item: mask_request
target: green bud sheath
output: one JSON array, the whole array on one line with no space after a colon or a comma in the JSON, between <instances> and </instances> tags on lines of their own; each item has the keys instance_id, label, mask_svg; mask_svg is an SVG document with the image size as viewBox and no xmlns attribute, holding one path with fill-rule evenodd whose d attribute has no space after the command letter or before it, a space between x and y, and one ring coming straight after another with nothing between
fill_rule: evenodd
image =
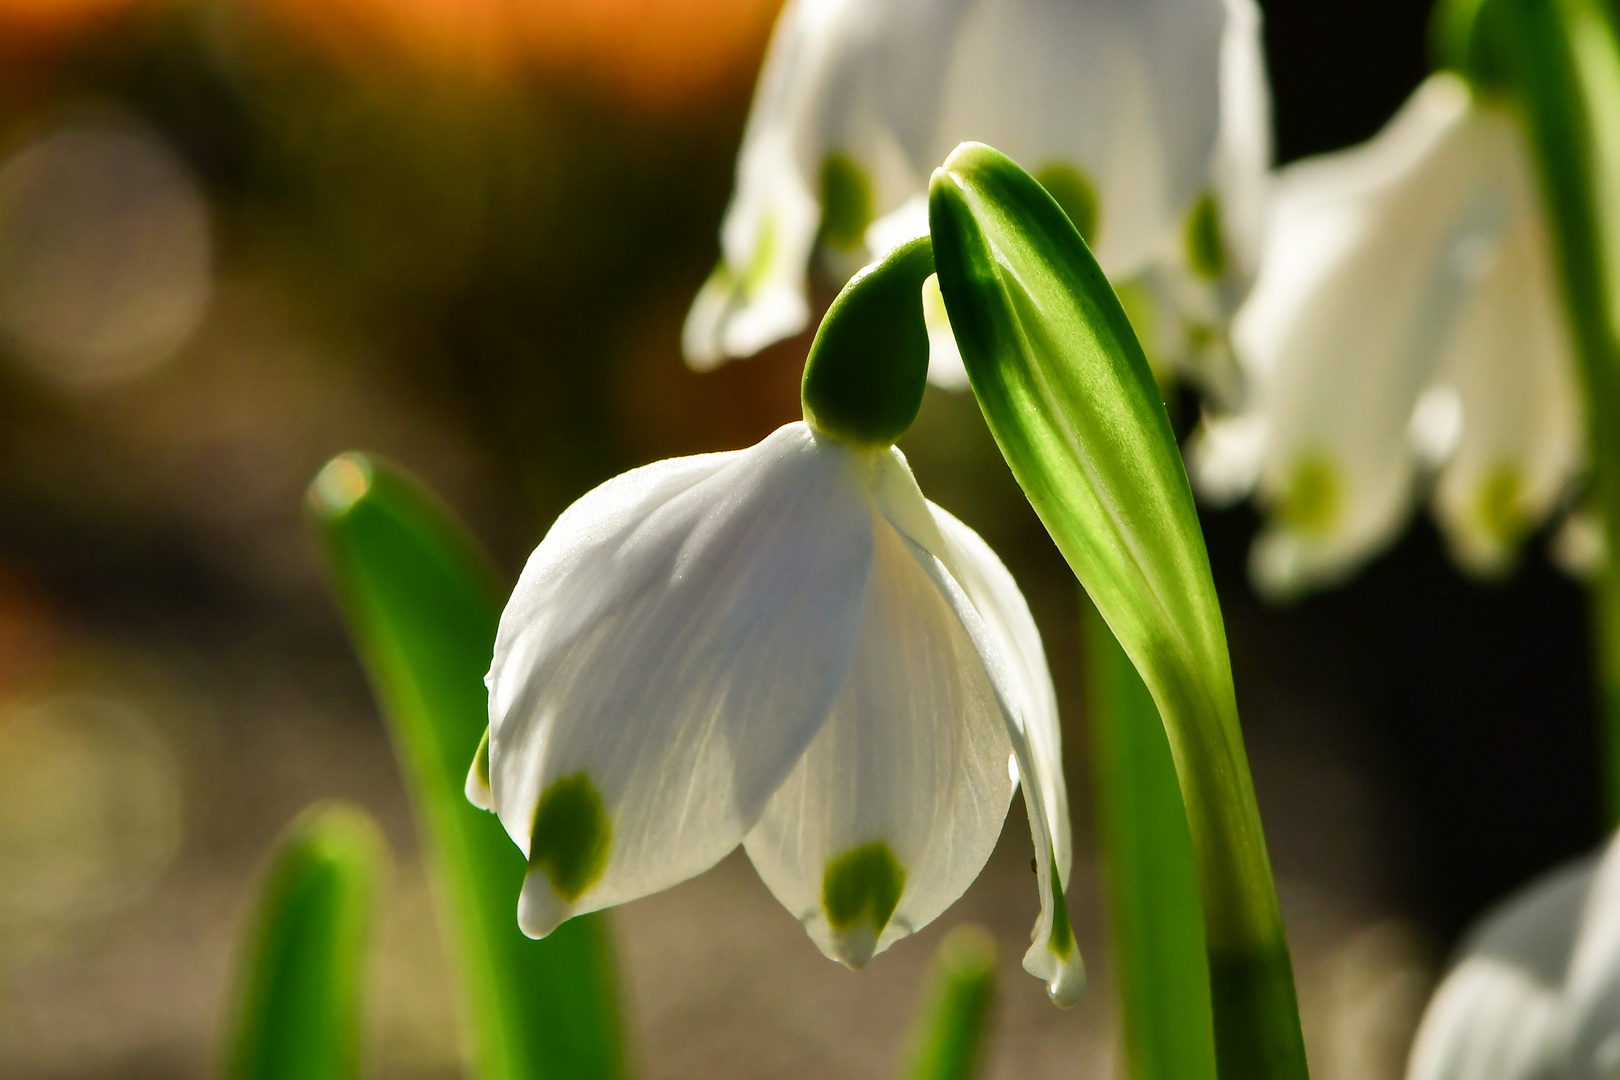
<instances>
[{"instance_id":1,"label":"green bud sheath","mask_svg":"<svg viewBox=\"0 0 1620 1080\"><path fill-rule=\"evenodd\" d=\"M806 362L801 393L805 419L817 432L860 445L882 447L890 445L909 428L920 408L928 371L929 345L921 298L922 285L934 271L930 238L922 237L899 246L884 259L858 273L837 296L820 325Z\"/></svg>"}]
</instances>

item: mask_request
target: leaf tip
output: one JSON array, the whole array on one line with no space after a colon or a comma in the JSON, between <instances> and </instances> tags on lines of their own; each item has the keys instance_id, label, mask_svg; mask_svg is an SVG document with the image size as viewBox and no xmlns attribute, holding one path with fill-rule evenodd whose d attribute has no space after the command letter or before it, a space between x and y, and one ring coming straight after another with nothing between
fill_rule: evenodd
<instances>
[{"instance_id":1,"label":"leaf tip","mask_svg":"<svg viewBox=\"0 0 1620 1080\"><path fill-rule=\"evenodd\" d=\"M309 504L316 514L325 519L340 517L369 492L373 479L373 465L366 456L357 452L345 452L327 462L313 480L308 491Z\"/></svg>"}]
</instances>

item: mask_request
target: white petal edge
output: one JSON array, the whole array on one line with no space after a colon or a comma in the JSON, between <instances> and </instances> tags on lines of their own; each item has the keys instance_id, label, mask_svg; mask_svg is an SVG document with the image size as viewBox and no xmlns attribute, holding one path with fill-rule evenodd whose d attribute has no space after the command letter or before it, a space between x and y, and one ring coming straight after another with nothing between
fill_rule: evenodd
<instances>
[{"instance_id":1,"label":"white petal edge","mask_svg":"<svg viewBox=\"0 0 1620 1080\"><path fill-rule=\"evenodd\" d=\"M854 664L827 721L745 840L745 848L765 883L829 957L857 969L894 942L935 920L977 877L1000 835L1012 791L1005 768L1010 746L992 685L966 633L901 534L885 521L876 522L875 550ZM879 867L891 855L904 877L895 907L879 926L869 906L835 914L833 867L842 858L876 860Z\"/></svg>"},{"instance_id":2,"label":"white petal edge","mask_svg":"<svg viewBox=\"0 0 1620 1080\"><path fill-rule=\"evenodd\" d=\"M531 558L502 620L490 680L492 793L503 825L528 856L537 805L556 780L584 773L600 798L612 833L605 870L581 892L565 897L543 870L531 870L518 907L521 927L540 937L568 917L658 891L706 869L737 845L822 724L848 673L873 548L868 500L847 448L819 439L800 423L787 425L750 450L660 463L611 480L566 511Z\"/></svg>"}]
</instances>

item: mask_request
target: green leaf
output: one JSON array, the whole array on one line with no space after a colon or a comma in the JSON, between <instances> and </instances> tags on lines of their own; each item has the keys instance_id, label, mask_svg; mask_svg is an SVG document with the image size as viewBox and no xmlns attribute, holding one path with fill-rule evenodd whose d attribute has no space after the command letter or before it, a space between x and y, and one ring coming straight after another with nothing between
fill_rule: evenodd
<instances>
[{"instance_id":1,"label":"green leaf","mask_svg":"<svg viewBox=\"0 0 1620 1080\"><path fill-rule=\"evenodd\" d=\"M976 1074L983 1035L990 1011L994 989L995 943L988 933L970 924L951 929L936 950L929 972L927 998L912 1035L908 1061L900 1076L905 1080L968 1080Z\"/></svg>"},{"instance_id":2,"label":"green leaf","mask_svg":"<svg viewBox=\"0 0 1620 1080\"><path fill-rule=\"evenodd\" d=\"M1130 1080L1212 1080L1216 1075L1208 966L1194 850L1168 742L1155 704L1137 672L1093 605L1082 597L1082 631L1085 650L1094 795L1104 863L1124 1040Z\"/></svg>"},{"instance_id":3,"label":"green leaf","mask_svg":"<svg viewBox=\"0 0 1620 1080\"><path fill-rule=\"evenodd\" d=\"M957 148L930 183L930 222L936 267L950 322L981 409L1018 482L1148 687L1165 724L1197 856L1210 965L1217 1057L1222 1077L1247 1080L1307 1076L1287 951L1239 724L1221 615L1187 478L1156 383L1119 301L1067 216L1033 178L989 146L967 143Z\"/></svg>"},{"instance_id":4,"label":"green leaf","mask_svg":"<svg viewBox=\"0 0 1620 1080\"><path fill-rule=\"evenodd\" d=\"M246 959L226 1073L230 1080L354 1080L358 1075L360 989L385 845L370 817L357 807L331 803L313 806L294 821L278 841L266 873Z\"/></svg>"},{"instance_id":5,"label":"green leaf","mask_svg":"<svg viewBox=\"0 0 1620 1080\"><path fill-rule=\"evenodd\" d=\"M487 1080L611 1080L624 1074L622 1035L607 922L600 914L572 919L543 941L531 941L518 930L515 908L528 864L495 817L469 804L463 788L488 721L485 685L504 594L489 560L450 511L404 471L374 457L347 453L327 464L310 488L310 502L325 546L340 605L383 708L439 883L454 958L460 967L477 1074Z\"/></svg>"},{"instance_id":6,"label":"green leaf","mask_svg":"<svg viewBox=\"0 0 1620 1080\"><path fill-rule=\"evenodd\" d=\"M1508 94L1518 103L1538 170L1554 260L1584 394L1591 449L1594 500L1602 511L1609 552L1620 552L1620 41L1614 8L1603 0L1449 0L1436 10L1435 28L1442 59L1483 91ZM1606 729L1605 764L1610 824L1620 821L1620 576L1611 569L1594 580L1594 619Z\"/></svg>"}]
</instances>

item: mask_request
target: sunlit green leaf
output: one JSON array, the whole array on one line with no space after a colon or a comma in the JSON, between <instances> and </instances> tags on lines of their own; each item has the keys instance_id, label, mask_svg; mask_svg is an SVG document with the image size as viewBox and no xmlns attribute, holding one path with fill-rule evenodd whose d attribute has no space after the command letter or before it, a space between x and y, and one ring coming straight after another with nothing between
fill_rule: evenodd
<instances>
[{"instance_id":1,"label":"sunlit green leaf","mask_svg":"<svg viewBox=\"0 0 1620 1080\"><path fill-rule=\"evenodd\" d=\"M472 806L463 794L467 775L487 725L487 697L484 685L504 594L489 561L451 512L400 469L372 457L347 453L328 463L311 487L310 497L345 617L380 700L441 887L452 952L461 969L478 1075L487 1080L609 1080L623 1073L623 1048L606 917L591 914L571 920L543 941L530 941L517 929L516 904L528 864L493 815Z\"/></svg>"},{"instance_id":2,"label":"sunlit green leaf","mask_svg":"<svg viewBox=\"0 0 1620 1080\"><path fill-rule=\"evenodd\" d=\"M1087 724L1091 736L1093 788L1104 860L1115 972L1121 1003L1121 1024L1130 1080L1212 1080L1216 1076L1208 969L1196 863L1176 774L1159 712L1138 673L1092 605L1082 599L1083 641L1086 650Z\"/></svg>"},{"instance_id":3,"label":"sunlit green leaf","mask_svg":"<svg viewBox=\"0 0 1620 1080\"><path fill-rule=\"evenodd\" d=\"M993 939L977 926L965 925L950 930L936 951L929 971L922 1012L918 1016L907 1063L901 1074L902 1080L967 1080L976 1075L983 1038L993 998L996 951Z\"/></svg>"},{"instance_id":4,"label":"sunlit green leaf","mask_svg":"<svg viewBox=\"0 0 1620 1080\"><path fill-rule=\"evenodd\" d=\"M359 1074L360 989L385 846L371 819L360 809L336 803L315 806L296 819L278 841L265 876L245 963L226 1073L230 1080L354 1080Z\"/></svg>"},{"instance_id":5,"label":"sunlit green leaf","mask_svg":"<svg viewBox=\"0 0 1620 1080\"><path fill-rule=\"evenodd\" d=\"M1238 720L1222 619L1187 479L1157 386L1120 303L1069 219L1034 179L994 149L970 142L955 150L930 184L930 223L940 287L969 378L998 444L1030 501L1150 690L1166 728L1197 856L1205 921L1220 1075L1245 1080L1307 1076L1287 951Z\"/></svg>"}]
</instances>

